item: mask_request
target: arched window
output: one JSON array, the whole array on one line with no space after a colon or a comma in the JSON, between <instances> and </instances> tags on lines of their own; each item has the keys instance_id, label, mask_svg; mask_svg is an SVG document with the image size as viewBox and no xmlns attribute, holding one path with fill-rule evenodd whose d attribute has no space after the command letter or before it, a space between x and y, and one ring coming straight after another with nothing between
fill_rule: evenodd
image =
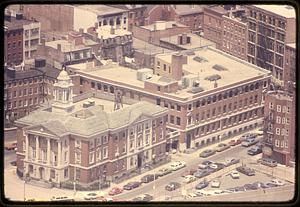
<instances>
[{"instance_id":1,"label":"arched window","mask_svg":"<svg viewBox=\"0 0 300 207\"><path fill-rule=\"evenodd\" d=\"M253 91L254 89L254 84L251 84L250 87L250 91Z\"/></svg>"},{"instance_id":2,"label":"arched window","mask_svg":"<svg viewBox=\"0 0 300 207\"><path fill-rule=\"evenodd\" d=\"M222 100L222 95L221 92L218 96L218 101Z\"/></svg>"},{"instance_id":3,"label":"arched window","mask_svg":"<svg viewBox=\"0 0 300 207\"><path fill-rule=\"evenodd\" d=\"M229 93L229 97L231 98L233 94L232 90L230 90Z\"/></svg>"},{"instance_id":4,"label":"arched window","mask_svg":"<svg viewBox=\"0 0 300 207\"><path fill-rule=\"evenodd\" d=\"M227 92L224 92L223 95L223 99L227 99Z\"/></svg>"},{"instance_id":5,"label":"arched window","mask_svg":"<svg viewBox=\"0 0 300 207\"><path fill-rule=\"evenodd\" d=\"M245 86L245 92L248 92L249 90L249 86L247 86L249 85Z\"/></svg>"},{"instance_id":6,"label":"arched window","mask_svg":"<svg viewBox=\"0 0 300 207\"><path fill-rule=\"evenodd\" d=\"M120 25L121 23L120 19L121 18L117 17L116 22L117 25Z\"/></svg>"},{"instance_id":7,"label":"arched window","mask_svg":"<svg viewBox=\"0 0 300 207\"><path fill-rule=\"evenodd\" d=\"M110 88L110 93L114 93L114 89L111 85Z\"/></svg>"},{"instance_id":8,"label":"arched window","mask_svg":"<svg viewBox=\"0 0 300 207\"><path fill-rule=\"evenodd\" d=\"M203 99L201 103L201 104L203 107L206 103L206 99Z\"/></svg>"},{"instance_id":9,"label":"arched window","mask_svg":"<svg viewBox=\"0 0 300 207\"><path fill-rule=\"evenodd\" d=\"M217 96L215 94L212 99L213 103L217 101Z\"/></svg>"},{"instance_id":10,"label":"arched window","mask_svg":"<svg viewBox=\"0 0 300 207\"><path fill-rule=\"evenodd\" d=\"M110 19L109 21L109 25L112 26L114 25L114 23L113 19Z\"/></svg>"},{"instance_id":11,"label":"arched window","mask_svg":"<svg viewBox=\"0 0 300 207\"><path fill-rule=\"evenodd\" d=\"M256 82L255 87L255 89L259 89L259 84L260 83Z\"/></svg>"},{"instance_id":12,"label":"arched window","mask_svg":"<svg viewBox=\"0 0 300 207\"><path fill-rule=\"evenodd\" d=\"M107 20L105 18L103 21L103 25L107 25Z\"/></svg>"}]
</instances>

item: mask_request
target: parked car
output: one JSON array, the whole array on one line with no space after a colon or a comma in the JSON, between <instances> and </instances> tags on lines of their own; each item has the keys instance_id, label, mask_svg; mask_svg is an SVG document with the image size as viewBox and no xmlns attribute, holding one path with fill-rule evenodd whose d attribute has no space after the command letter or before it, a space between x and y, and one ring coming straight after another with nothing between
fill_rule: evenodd
<instances>
[{"instance_id":1,"label":"parked car","mask_svg":"<svg viewBox=\"0 0 300 207\"><path fill-rule=\"evenodd\" d=\"M156 175L152 174L150 174L143 176L141 179L141 183L148 183L153 181L157 179L159 177L155 174Z\"/></svg>"},{"instance_id":2,"label":"parked car","mask_svg":"<svg viewBox=\"0 0 300 207\"><path fill-rule=\"evenodd\" d=\"M239 179L240 175L238 171L235 170L230 172L230 176L234 179Z\"/></svg>"},{"instance_id":3,"label":"parked car","mask_svg":"<svg viewBox=\"0 0 300 207\"><path fill-rule=\"evenodd\" d=\"M209 168L210 165L214 163L213 162L208 160L207 160L205 161L204 161L200 164L197 166L201 169L205 169Z\"/></svg>"},{"instance_id":4,"label":"parked car","mask_svg":"<svg viewBox=\"0 0 300 207\"><path fill-rule=\"evenodd\" d=\"M173 191L179 188L180 188L181 184L177 182L170 182L169 184L165 186L165 189L169 191Z\"/></svg>"},{"instance_id":5,"label":"parked car","mask_svg":"<svg viewBox=\"0 0 300 207\"><path fill-rule=\"evenodd\" d=\"M141 201L148 202L152 200L153 200L153 196L148 194L144 194L140 195L134 198L132 201Z\"/></svg>"},{"instance_id":6,"label":"parked car","mask_svg":"<svg viewBox=\"0 0 300 207\"><path fill-rule=\"evenodd\" d=\"M239 172L244 174L248 176L252 176L255 175L255 170L251 168L244 166L239 166L241 167L238 167L235 169Z\"/></svg>"},{"instance_id":7,"label":"parked car","mask_svg":"<svg viewBox=\"0 0 300 207\"><path fill-rule=\"evenodd\" d=\"M234 140L230 140L228 143L228 145L233 146L235 146L241 144L241 140L237 139L237 140L232 139Z\"/></svg>"},{"instance_id":8,"label":"parked car","mask_svg":"<svg viewBox=\"0 0 300 207\"><path fill-rule=\"evenodd\" d=\"M89 193L84 196L84 200L96 200L98 196L96 193Z\"/></svg>"},{"instance_id":9,"label":"parked car","mask_svg":"<svg viewBox=\"0 0 300 207\"><path fill-rule=\"evenodd\" d=\"M235 164L239 163L240 160L236 158L226 158L223 164L225 165L225 167Z\"/></svg>"},{"instance_id":10,"label":"parked car","mask_svg":"<svg viewBox=\"0 0 300 207\"><path fill-rule=\"evenodd\" d=\"M178 170L185 167L186 165L186 163L182 161L176 161L172 163L171 162L170 168L174 171Z\"/></svg>"},{"instance_id":11,"label":"parked car","mask_svg":"<svg viewBox=\"0 0 300 207\"><path fill-rule=\"evenodd\" d=\"M217 145L216 151L219 152L223 151L230 148L230 145L228 145L224 143L221 143Z\"/></svg>"},{"instance_id":12,"label":"parked car","mask_svg":"<svg viewBox=\"0 0 300 207\"><path fill-rule=\"evenodd\" d=\"M74 201L74 198L71 198L67 196L53 196L51 199L51 201ZM28 199L27 201L29 201ZM34 202L34 199L33 200Z\"/></svg>"},{"instance_id":13,"label":"parked car","mask_svg":"<svg viewBox=\"0 0 300 207\"><path fill-rule=\"evenodd\" d=\"M213 192L212 191L202 190L197 190L196 193L198 196L209 196L213 195Z\"/></svg>"},{"instance_id":14,"label":"parked car","mask_svg":"<svg viewBox=\"0 0 300 207\"><path fill-rule=\"evenodd\" d=\"M204 179L205 180L203 180L194 187L198 190L200 190L206 188L209 184L209 182Z\"/></svg>"},{"instance_id":15,"label":"parked car","mask_svg":"<svg viewBox=\"0 0 300 207\"><path fill-rule=\"evenodd\" d=\"M207 149L207 150L202 151L199 156L203 158L205 158L210 156L216 153L216 151L211 149Z\"/></svg>"},{"instance_id":16,"label":"parked car","mask_svg":"<svg viewBox=\"0 0 300 207\"><path fill-rule=\"evenodd\" d=\"M123 189L116 187L112 188L109 192L109 196L110 194L111 196L119 194L123 192Z\"/></svg>"},{"instance_id":17,"label":"parked car","mask_svg":"<svg viewBox=\"0 0 300 207\"><path fill-rule=\"evenodd\" d=\"M190 183L196 181L197 178L195 176L191 175L188 175L184 177L184 182L186 183Z\"/></svg>"},{"instance_id":18,"label":"parked car","mask_svg":"<svg viewBox=\"0 0 300 207\"><path fill-rule=\"evenodd\" d=\"M213 180L211 183L211 187L214 188L219 188L221 183L220 180L216 179L217 180Z\"/></svg>"},{"instance_id":19,"label":"parked car","mask_svg":"<svg viewBox=\"0 0 300 207\"><path fill-rule=\"evenodd\" d=\"M257 146L255 145L254 147L250 148L247 152L247 154L254 156L255 155L262 153L262 147Z\"/></svg>"},{"instance_id":20,"label":"parked car","mask_svg":"<svg viewBox=\"0 0 300 207\"><path fill-rule=\"evenodd\" d=\"M285 182L277 179L273 179L269 182L278 186L284 186L285 184Z\"/></svg>"},{"instance_id":21,"label":"parked car","mask_svg":"<svg viewBox=\"0 0 300 207\"><path fill-rule=\"evenodd\" d=\"M185 172L180 175L183 177L184 177L188 175L192 175L198 170L196 169L189 169L185 171L183 171Z\"/></svg>"},{"instance_id":22,"label":"parked car","mask_svg":"<svg viewBox=\"0 0 300 207\"><path fill-rule=\"evenodd\" d=\"M242 146L245 147L249 147L256 144L257 142L258 144L258 140L256 139L248 139L250 140L246 140L241 143Z\"/></svg>"},{"instance_id":23,"label":"parked car","mask_svg":"<svg viewBox=\"0 0 300 207\"><path fill-rule=\"evenodd\" d=\"M212 172L215 172L220 170L224 168L226 166L222 163L214 163L210 165L209 168L209 170L210 168Z\"/></svg>"},{"instance_id":24,"label":"parked car","mask_svg":"<svg viewBox=\"0 0 300 207\"><path fill-rule=\"evenodd\" d=\"M268 188L277 187L279 186L275 184L270 182L265 182L267 183L263 183L265 184L261 187L264 188Z\"/></svg>"},{"instance_id":25,"label":"parked car","mask_svg":"<svg viewBox=\"0 0 300 207\"><path fill-rule=\"evenodd\" d=\"M166 175L172 172L172 169L168 168L165 168L161 169L156 173L158 177Z\"/></svg>"},{"instance_id":26,"label":"parked car","mask_svg":"<svg viewBox=\"0 0 300 207\"><path fill-rule=\"evenodd\" d=\"M195 193L190 193L186 196L189 198L193 198L199 196Z\"/></svg>"},{"instance_id":27,"label":"parked car","mask_svg":"<svg viewBox=\"0 0 300 207\"><path fill-rule=\"evenodd\" d=\"M198 178L201 178L206 176L210 174L212 171L208 169L198 169L193 175Z\"/></svg>"},{"instance_id":28,"label":"parked car","mask_svg":"<svg viewBox=\"0 0 300 207\"><path fill-rule=\"evenodd\" d=\"M240 137L240 141L250 140L256 138L256 134L252 133L247 133L245 134Z\"/></svg>"},{"instance_id":29,"label":"parked car","mask_svg":"<svg viewBox=\"0 0 300 207\"><path fill-rule=\"evenodd\" d=\"M134 182L130 182L123 186L123 189L126 190L131 190L140 186L141 184L141 183L137 181L132 181Z\"/></svg>"},{"instance_id":30,"label":"parked car","mask_svg":"<svg viewBox=\"0 0 300 207\"><path fill-rule=\"evenodd\" d=\"M277 161L274 160L269 158L262 158L260 162L261 162L261 164L271 167L276 167L277 165Z\"/></svg>"}]
</instances>

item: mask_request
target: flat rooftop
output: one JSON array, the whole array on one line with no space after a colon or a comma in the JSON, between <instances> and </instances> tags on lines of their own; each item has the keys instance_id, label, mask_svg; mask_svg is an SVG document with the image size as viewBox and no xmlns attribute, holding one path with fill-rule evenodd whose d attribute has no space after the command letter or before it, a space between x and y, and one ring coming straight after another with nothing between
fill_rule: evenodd
<instances>
[{"instance_id":1,"label":"flat rooftop","mask_svg":"<svg viewBox=\"0 0 300 207\"><path fill-rule=\"evenodd\" d=\"M160 27L157 27L157 22L154 23L146 26L139 26L142 28L152 31L154 31L155 27L156 27L157 30L163 30L170 29L174 27L188 27L188 26L178 23L175 21L157 21L161 23L159 24L165 24L165 29L157 29Z\"/></svg>"},{"instance_id":2,"label":"flat rooftop","mask_svg":"<svg viewBox=\"0 0 300 207\"><path fill-rule=\"evenodd\" d=\"M136 50L141 52L145 54L149 54L154 55L152 54L167 53L172 52L171 50L167 49L151 44L147 42L133 37L133 48Z\"/></svg>"},{"instance_id":3,"label":"flat rooftop","mask_svg":"<svg viewBox=\"0 0 300 207\"><path fill-rule=\"evenodd\" d=\"M186 35L191 38L191 42L187 44L185 44L179 45L177 41L178 41L178 36L181 36L179 35L174 35L169 37L161 38L160 40L168 43L176 45L184 49L192 49L204 46L211 46L215 47L216 44L213 42L197 35L195 34L190 33Z\"/></svg>"},{"instance_id":4,"label":"flat rooftop","mask_svg":"<svg viewBox=\"0 0 300 207\"><path fill-rule=\"evenodd\" d=\"M208 77L217 75L221 78L217 80L218 88L258 77L260 76L269 75L268 71L260 68L247 62L234 57L228 54L210 47L204 48L194 51L194 54L187 57L187 64L183 65L183 70L185 75L194 75L199 77L200 87L204 89L204 92L214 89L214 81L207 80ZM99 78L99 80L116 83L125 87L132 87L140 90L144 90L144 81L137 80L137 74L138 70L136 70L114 64L109 64L102 66L94 67L87 69L86 64L82 63L68 66L70 68L74 68L79 73L95 79ZM187 88L183 89L179 89L176 93L167 93L169 96L183 98L192 98L195 94L188 92L192 88ZM170 63L172 55L173 54L178 52L171 53L159 54L156 57ZM153 74L151 79L146 81L154 82L161 81L163 86L164 80L161 80L162 76L158 76ZM194 59L196 57L207 60L207 62L199 62ZM220 68L225 70L219 70L213 68L217 66L218 69Z\"/></svg>"},{"instance_id":5,"label":"flat rooftop","mask_svg":"<svg viewBox=\"0 0 300 207\"><path fill-rule=\"evenodd\" d=\"M97 27L99 28L95 31L98 33L98 37L101 37L101 35L103 39L114 38L120 36L131 35L132 33L126 30L122 29L116 29L114 30L114 34L111 34L111 26L107 25L108 26Z\"/></svg>"},{"instance_id":6,"label":"flat rooftop","mask_svg":"<svg viewBox=\"0 0 300 207\"><path fill-rule=\"evenodd\" d=\"M9 29L18 29L23 27L23 25L26 25L34 23L38 23L39 22L35 21L24 19L17 20L15 17L11 16L11 20L9 21L5 20L4 25L6 27Z\"/></svg>"},{"instance_id":7,"label":"flat rooftop","mask_svg":"<svg viewBox=\"0 0 300 207\"><path fill-rule=\"evenodd\" d=\"M295 10L292 6L286 5L267 5L261 4L263 5L254 5L255 7L271 12L284 17L289 18L296 18L296 15Z\"/></svg>"},{"instance_id":8,"label":"flat rooftop","mask_svg":"<svg viewBox=\"0 0 300 207\"><path fill-rule=\"evenodd\" d=\"M64 52L68 52L80 50L87 49L89 49L89 47L87 47L84 45L75 45L67 40L54 40L56 41L45 42L45 45L52 48L56 49L58 48L58 44L61 44L61 51ZM96 43L96 42L91 41L93 40L88 40L88 44L91 45L93 43L97 44Z\"/></svg>"},{"instance_id":9,"label":"flat rooftop","mask_svg":"<svg viewBox=\"0 0 300 207\"><path fill-rule=\"evenodd\" d=\"M99 16L103 16L113 14L122 13L128 11L123 9L122 9L105 5L78 5L77 8L84 9L92 12L98 15Z\"/></svg>"},{"instance_id":10,"label":"flat rooftop","mask_svg":"<svg viewBox=\"0 0 300 207\"><path fill-rule=\"evenodd\" d=\"M175 11L178 15L186 15L195 14L203 12L203 5L191 5L193 4L187 5L183 5L180 4L172 6L174 7Z\"/></svg>"}]
</instances>

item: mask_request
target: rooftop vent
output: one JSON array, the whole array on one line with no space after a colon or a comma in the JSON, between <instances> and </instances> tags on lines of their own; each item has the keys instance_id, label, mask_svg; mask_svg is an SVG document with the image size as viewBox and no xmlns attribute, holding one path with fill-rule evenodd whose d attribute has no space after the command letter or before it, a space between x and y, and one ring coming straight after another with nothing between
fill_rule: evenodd
<instances>
[{"instance_id":1,"label":"rooftop vent","mask_svg":"<svg viewBox=\"0 0 300 207\"><path fill-rule=\"evenodd\" d=\"M215 64L212 68L219 71L227 71L228 69L221 65L217 64Z\"/></svg>"},{"instance_id":2,"label":"rooftop vent","mask_svg":"<svg viewBox=\"0 0 300 207\"><path fill-rule=\"evenodd\" d=\"M221 76L217 74L216 74L209 76L205 78L205 80L214 81L221 79Z\"/></svg>"},{"instance_id":3,"label":"rooftop vent","mask_svg":"<svg viewBox=\"0 0 300 207\"><path fill-rule=\"evenodd\" d=\"M195 52L194 51L186 50L187 51L183 51L182 53L189 56L195 55Z\"/></svg>"},{"instance_id":4,"label":"rooftop vent","mask_svg":"<svg viewBox=\"0 0 300 207\"><path fill-rule=\"evenodd\" d=\"M287 6L284 8L291 10L295 9L291 6Z\"/></svg>"},{"instance_id":5,"label":"rooftop vent","mask_svg":"<svg viewBox=\"0 0 300 207\"><path fill-rule=\"evenodd\" d=\"M196 56L192 59L194 60L201 63L205 62L209 62L208 61L206 58L198 56Z\"/></svg>"},{"instance_id":6,"label":"rooftop vent","mask_svg":"<svg viewBox=\"0 0 300 207\"><path fill-rule=\"evenodd\" d=\"M197 93L204 91L205 90L201 87L193 87L192 89L187 92L192 93L194 94Z\"/></svg>"}]
</instances>

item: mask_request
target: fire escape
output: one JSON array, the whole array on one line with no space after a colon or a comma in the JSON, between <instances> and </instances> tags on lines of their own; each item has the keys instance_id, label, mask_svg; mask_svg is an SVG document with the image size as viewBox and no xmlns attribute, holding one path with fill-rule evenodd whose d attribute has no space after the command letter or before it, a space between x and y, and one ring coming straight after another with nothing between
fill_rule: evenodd
<instances>
[{"instance_id":1,"label":"fire escape","mask_svg":"<svg viewBox=\"0 0 300 207\"><path fill-rule=\"evenodd\" d=\"M261 64L260 66L263 68L267 69L266 66L266 61L268 61L268 55L269 53L267 49L267 42L266 33L266 29L262 23L260 22L258 22L259 32L259 43L257 47L257 55L260 60Z\"/></svg>"}]
</instances>

